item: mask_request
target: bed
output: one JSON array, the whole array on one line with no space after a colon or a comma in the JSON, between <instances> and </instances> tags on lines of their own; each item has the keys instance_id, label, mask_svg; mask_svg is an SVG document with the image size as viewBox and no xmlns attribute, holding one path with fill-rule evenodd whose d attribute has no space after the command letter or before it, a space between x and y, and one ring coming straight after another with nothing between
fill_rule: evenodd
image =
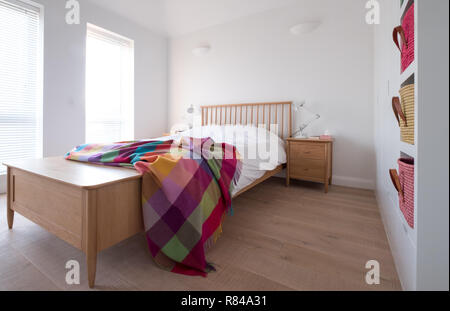
<instances>
[{"instance_id":1,"label":"bed","mask_svg":"<svg viewBox=\"0 0 450 311\"><path fill-rule=\"evenodd\" d=\"M60 157L43 159L14 161L3 163L8 167L7 178L7 217L9 229L13 228L15 211L32 221L86 254L89 286L94 288L98 253L143 231L141 196L141 176L137 171L124 168L107 167L67 161ZM264 161L244 160L241 180L233 194L233 199L282 171L285 164L284 140L292 135L292 102L280 102L276 103L263 103L211 106L201 107L202 132L198 133L193 130L181 135L202 136L207 135L221 142L217 134L219 129L225 133L234 129L238 142L243 139L251 139L252 134L246 136L241 134L259 125L278 147L278 154Z\"/></svg>"}]
</instances>

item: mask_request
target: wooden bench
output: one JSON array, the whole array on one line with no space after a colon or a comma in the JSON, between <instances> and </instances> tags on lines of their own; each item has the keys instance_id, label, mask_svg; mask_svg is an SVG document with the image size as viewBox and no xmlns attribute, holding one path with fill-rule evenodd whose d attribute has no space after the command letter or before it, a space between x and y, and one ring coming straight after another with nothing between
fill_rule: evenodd
<instances>
[{"instance_id":1,"label":"wooden bench","mask_svg":"<svg viewBox=\"0 0 450 311\"><path fill-rule=\"evenodd\" d=\"M7 179L8 183L7 216L9 229L13 228L14 213L16 212L44 228L61 239L84 252L87 258L88 278L90 288L94 287L95 283L97 254L110 247L143 231L143 224L141 204L141 175L133 169L100 166L68 161L61 157L35 160L12 161L4 164L8 167Z\"/></svg>"}]
</instances>

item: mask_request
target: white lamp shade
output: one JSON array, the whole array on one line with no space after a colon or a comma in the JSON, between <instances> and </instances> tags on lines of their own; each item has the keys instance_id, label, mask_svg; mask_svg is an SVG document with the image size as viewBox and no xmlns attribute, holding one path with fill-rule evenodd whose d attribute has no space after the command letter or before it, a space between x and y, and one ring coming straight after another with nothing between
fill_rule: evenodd
<instances>
[{"instance_id":1,"label":"white lamp shade","mask_svg":"<svg viewBox=\"0 0 450 311\"><path fill-rule=\"evenodd\" d=\"M321 24L321 22L317 21L313 21L311 22L304 22L294 26L290 28L290 30L291 34L296 35L301 35L310 33L316 30Z\"/></svg>"},{"instance_id":2,"label":"white lamp shade","mask_svg":"<svg viewBox=\"0 0 450 311\"><path fill-rule=\"evenodd\" d=\"M202 45L204 46L200 46L193 49L192 52L195 56L202 56L208 54L210 52L211 48L209 45Z\"/></svg>"}]
</instances>

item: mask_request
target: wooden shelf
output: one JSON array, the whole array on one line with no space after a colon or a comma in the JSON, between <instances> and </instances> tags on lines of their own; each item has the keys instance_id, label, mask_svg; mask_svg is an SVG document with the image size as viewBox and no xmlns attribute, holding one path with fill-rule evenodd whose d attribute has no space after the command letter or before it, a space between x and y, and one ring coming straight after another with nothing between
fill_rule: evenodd
<instances>
[{"instance_id":1,"label":"wooden shelf","mask_svg":"<svg viewBox=\"0 0 450 311\"><path fill-rule=\"evenodd\" d=\"M400 152L401 152L413 158L416 158L417 153L417 149L415 145L412 145L401 141L400 144Z\"/></svg>"},{"instance_id":2,"label":"wooden shelf","mask_svg":"<svg viewBox=\"0 0 450 311\"><path fill-rule=\"evenodd\" d=\"M400 17L399 15L400 22L401 22L406 12L411 6L415 1L416 0L404 0L403 4L401 5L400 12Z\"/></svg>"},{"instance_id":3,"label":"wooden shelf","mask_svg":"<svg viewBox=\"0 0 450 311\"><path fill-rule=\"evenodd\" d=\"M402 18L405 12L407 5L408 7L409 0L404 0L404 1L401 7L400 12L400 19Z\"/></svg>"},{"instance_id":4,"label":"wooden shelf","mask_svg":"<svg viewBox=\"0 0 450 311\"><path fill-rule=\"evenodd\" d=\"M410 77L416 73L416 62L415 59L403 73L401 73L400 78L400 84L402 84L407 81Z\"/></svg>"}]
</instances>

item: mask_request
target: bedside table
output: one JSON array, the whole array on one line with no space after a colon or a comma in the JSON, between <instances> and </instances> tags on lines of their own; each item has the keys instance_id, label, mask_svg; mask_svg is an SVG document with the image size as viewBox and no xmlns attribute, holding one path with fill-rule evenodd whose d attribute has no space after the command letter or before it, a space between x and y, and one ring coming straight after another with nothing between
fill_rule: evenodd
<instances>
[{"instance_id":1,"label":"bedside table","mask_svg":"<svg viewBox=\"0 0 450 311\"><path fill-rule=\"evenodd\" d=\"M333 140L302 139L291 138L287 140L288 144L287 151L288 158L287 163L287 186L290 186L290 179L294 179L303 180L321 183L325 184L325 193L328 193L329 186L332 182L332 166Z\"/></svg>"}]
</instances>

